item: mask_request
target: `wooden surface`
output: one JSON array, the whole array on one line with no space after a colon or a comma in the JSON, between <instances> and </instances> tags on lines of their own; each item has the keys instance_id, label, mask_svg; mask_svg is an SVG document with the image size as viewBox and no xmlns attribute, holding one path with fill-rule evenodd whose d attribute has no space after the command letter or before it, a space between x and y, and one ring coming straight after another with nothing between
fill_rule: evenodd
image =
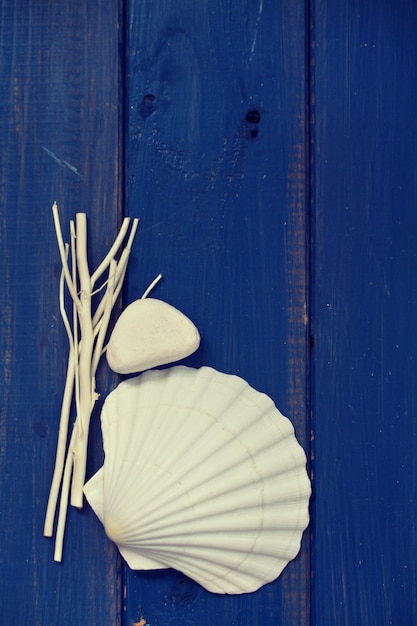
<instances>
[{"instance_id":1,"label":"wooden surface","mask_svg":"<svg viewBox=\"0 0 417 626\"><path fill-rule=\"evenodd\" d=\"M143 616L149 625L283 626L412 626L416 615L416 381L417 335L415 330L417 223L417 7L411 1L271 0L248 1L102 0L97 1L5 0L0 5L1 171L0 208L2 401L0 423L0 624L131 626ZM80 209L88 214L91 266L103 256L124 214L141 217L123 297L125 305L140 296L159 271L164 277L153 293L187 313L202 332L202 348L185 362L194 366L209 365L244 377L254 387L269 394L293 423L310 460L313 480L312 521L300 553L279 579L251 595L225 596L210 594L176 571L131 572L124 565L90 508L70 512L62 565L53 562L53 543L41 535L53 464L68 346L58 307L59 260L50 207L57 200L65 227ZM93 418L87 474L91 475L102 461L98 406ZM97 386L103 398L117 382L103 362Z\"/></svg>"},{"instance_id":2,"label":"wooden surface","mask_svg":"<svg viewBox=\"0 0 417 626\"><path fill-rule=\"evenodd\" d=\"M52 222L51 203L55 200L61 205L61 218L68 239L68 223L80 209L88 213L92 266L105 252L120 220L118 167L120 140L118 6L112 1L89 2L28 0L15 2L6 0L1 3L0 39L1 53L1 184L0 195L1 339L2 368L1 389L0 456L1 497L0 502L0 622L6 626L30 623L43 626L119 623L121 602L119 564L114 550L107 541L91 510L70 511L62 566L53 562L53 541L43 538L43 521L53 466L67 356L68 344L59 311L58 290L60 263ZM90 454L89 472L100 464L101 452L97 413ZM101 372L98 388L104 395L109 388L108 373Z\"/></svg>"},{"instance_id":3,"label":"wooden surface","mask_svg":"<svg viewBox=\"0 0 417 626\"><path fill-rule=\"evenodd\" d=\"M238 9L234 1L201 2L168 0L164 2L131 2L127 19L127 131L126 136L127 212L142 217L136 257L132 259L126 296L129 302L140 296L151 279L162 271L164 280L153 293L186 313L202 332L202 348L186 362L195 366L210 365L224 372L237 373L256 388L269 394L296 425L297 434L304 446L308 440L306 358L308 344L305 320L307 284L306 212L306 54L305 9L291 2L241 2ZM210 594L178 573L133 573L125 569L126 600L125 625L140 617L140 608L150 624L246 624L275 626L278 618L284 625L307 624L309 612L308 541L298 559L290 564L279 580L250 595L230 597Z\"/></svg>"},{"instance_id":4,"label":"wooden surface","mask_svg":"<svg viewBox=\"0 0 417 626\"><path fill-rule=\"evenodd\" d=\"M413 626L417 617L416 571L417 381L416 287L417 247L417 63L417 5L404 0L395 3L322 0L315 5L313 34L314 140L312 152L314 181L313 194L312 332L315 342L312 379L313 399L314 479L312 581L312 624L324 624Z\"/></svg>"}]
</instances>

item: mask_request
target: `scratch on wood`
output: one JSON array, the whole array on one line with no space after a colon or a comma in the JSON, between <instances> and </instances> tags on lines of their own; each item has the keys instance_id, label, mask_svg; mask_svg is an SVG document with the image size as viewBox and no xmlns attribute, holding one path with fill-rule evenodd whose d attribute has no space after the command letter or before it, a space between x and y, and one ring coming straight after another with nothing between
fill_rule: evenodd
<instances>
[{"instance_id":1,"label":"scratch on wood","mask_svg":"<svg viewBox=\"0 0 417 626\"><path fill-rule=\"evenodd\" d=\"M78 169L67 161L56 156L52 151L45 147L46 146L41 145L41 148L56 162L62 167L68 169L81 179L83 179L83 178L82 174L78 171Z\"/></svg>"},{"instance_id":2,"label":"scratch on wood","mask_svg":"<svg viewBox=\"0 0 417 626\"><path fill-rule=\"evenodd\" d=\"M251 62L255 51L260 20L262 15L263 9L263 0L260 0L260 2L255 27L254 35L251 47L250 53L249 62Z\"/></svg>"}]
</instances>

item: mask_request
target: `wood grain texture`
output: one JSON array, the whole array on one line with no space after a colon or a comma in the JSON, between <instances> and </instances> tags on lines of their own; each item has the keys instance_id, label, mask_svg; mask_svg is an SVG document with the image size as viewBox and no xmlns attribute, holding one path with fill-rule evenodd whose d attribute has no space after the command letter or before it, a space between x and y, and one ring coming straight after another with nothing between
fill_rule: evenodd
<instances>
[{"instance_id":1,"label":"wood grain texture","mask_svg":"<svg viewBox=\"0 0 417 626\"><path fill-rule=\"evenodd\" d=\"M179 308L195 322L202 335L202 348L185 362L194 366L211 365L223 371L241 375L256 388L269 394L294 423L303 446L308 443L307 371L307 200L306 11L304 3L287 1L233 2L157 2L132 0L128 3L126 82L126 190L128 214L142 218L128 279L127 302L138 298L159 271L165 277L153 294ZM171 571L133 573L126 569L124 625L139 620L141 613L152 626L175 624L293 625L309 623L308 544L279 580L250 595L230 597L210 594L183 576Z\"/></svg>"},{"instance_id":2,"label":"wood grain texture","mask_svg":"<svg viewBox=\"0 0 417 626\"><path fill-rule=\"evenodd\" d=\"M290 0L184 2L131 0L126 5L126 40L123 36L123 3L37 0L3 1L0 8L0 130L0 223L2 398L0 430L0 623L132 625L143 614L149 624L289 626L300 624L351 626L412 625L417 614L416 581L416 376L417 340L414 323L416 251L417 11L411 2L317 0L310 5ZM66 338L58 310L57 288L60 267L50 211L53 199L61 205L64 225L80 209L88 213L92 266L107 248L120 220L124 192L127 213L142 218L125 292L126 302L137 298L160 270L165 277L154 293L189 314L202 332L202 347L187 363L196 366L205 364L243 376L255 387L269 394L294 423L300 442L309 450L309 384L312 391L314 474L311 614L308 532L300 556L287 567L280 579L254 594L235 597L215 596L173 571L121 573L121 561L90 509L70 512L63 566L52 563L53 543L42 537L43 518L52 470L66 360ZM93 427L89 475L102 463L97 406ZM103 366L98 385L103 397L115 382ZM313 250L309 282L309 197L311 190ZM308 167L308 104L312 104L311 172ZM309 323L315 347L310 379L308 351ZM311 68L307 17L312 16ZM310 321L307 307L310 288L312 305Z\"/></svg>"},{"instance_id":3,"label":"wood grain texture","mask_svg":"<svg viewBox=\"0 0 417 626\"><path fill-rule=\"evenodd\" d=\"M52 626L59 624L120 624L120 582L117 556L95 517L87 508L81 512L70 510L63 565L53 563L53 543L43 537L43 522L54 457L67 354L67 341L59 313L58 294L60 263L52 222L51 205L55 199L61 207L62 222L68 237L68 222L80 210L88 215L92 266L103 254L115 234L120 217L118 172L120 165L120 124L119 11L117 3L104 1L89 3L82 1L5 0L0 7L0 73L1 97L0 198L1 311L0 342L2 359L0 437L0 623ZM98 466L102 453L96 425L88 473ZM97 386L102 393L110 386L109 376L103 371Z\"/></svg>"},{"instance_id":4,"label":"wood grain texture","mask_svg":"<svg viewBox=\"0 0 417 626\"><path fill-rule=\"evenodd\" d=\"M407 626L415 624L417 612L416 559L417 520L416 499L417 454L416 335L417 190L416 161L417 129L417 6L410 2L346 2L318 0L314 7L313 64L315 116L313 154L314 205L315 215L313 269L313 313L315 341L313 378L314 478L312 623L319 625L373 626L389 624Z\"/></svg>"}]
</instances>

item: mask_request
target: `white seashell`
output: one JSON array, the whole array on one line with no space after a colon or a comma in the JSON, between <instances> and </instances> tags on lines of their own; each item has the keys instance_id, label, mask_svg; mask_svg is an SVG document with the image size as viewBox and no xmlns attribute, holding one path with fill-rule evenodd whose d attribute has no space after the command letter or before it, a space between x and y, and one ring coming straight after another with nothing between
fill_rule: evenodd
<instances>
[{"instance_id":1,"label":"white seashell","mask_svg":"<svg viewBox=\"0 0 417 626\"><path fill-rule=\"evenodd\" d=\"M138 372L177 361L190 355L197 349L200 343L200 336L196 327L187 317L174 307L163 301L151 298L143 298L132 303L123 311L116 323L107 346L106 352L108 364L113 371L121 374L125 374Z\"/></svg>"},{"instance_id":2,"label":"white seashell","mask_svg":"<svg viewBox=\"0 0 417 626\"><path fill-rule=\"evenodd\" d=\"M275 579L299 551L302 534L308 523L308 504L311 488L307 474L305 453L296 440L292 423L279 412L269 397L254 390L240 377L220 373L208 367L199 369L178 366L163 370L153 370L121 383L106 399L101 416L105 455L104 465L85 486L85 495L103 524L107 533L132 569L176 568L211 591L219 593L239 593L250 592Z\"/></svg>"}]
</instances>

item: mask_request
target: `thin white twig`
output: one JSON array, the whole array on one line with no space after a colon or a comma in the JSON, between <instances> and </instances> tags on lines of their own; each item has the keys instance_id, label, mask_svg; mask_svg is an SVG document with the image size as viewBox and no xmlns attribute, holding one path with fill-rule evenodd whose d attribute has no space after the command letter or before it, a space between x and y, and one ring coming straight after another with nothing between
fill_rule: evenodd
<instances>
[{"instance_id":1,"label":"thin white twig","mask_svg":"<svg viewBox=\"0 0 417 626\"><path fill-rule=\"evenodd\" d=\"M59 250L61 258L62 266L66 282L70 293L73 300L76 304L78 308L81 304L79 300L75 286L73 284L70 274L65 254L65 246L63 240L61 228L59 218L58 211L58 207L55 201L52 208L53 214L54 223Z\"/></svg>"},{"instance_id":2,"label":"thin white twig","mask_svg":"<svg viewBox=\"0 0 417 626\"><path fill-rule=\"evenodd\" d=\"M110 319L113 303L114 282L116 266L116 261L112 259L109 269L109 277L107 291L104 299L105 305L98 335L97 334L96 344L94 349L91 368L92 375L94 378L101 355L107 329Z\"/></svg>"},{"instance_id":3,"label":"thin white twig","mask_svg":"<svg viewBox=\"0 0 417 626\"><path fill-rule=\"evenodd\" d=\"M91 277L91 283L93 287L96 281L104 272L109 265L112 260L115 256L121 245L129 227L130 219L128 218L124 218L122 225L116 238L114 242L109 251L103 260L94 272Z\"/></svg>"},{"instance_id":4,"label":"thin white twig","mask_svg":"<svg viewBox=\"0 0 417 626\"><path fill-rule=\"evenodd\" d=\"M67 443L69 418L74 387L75 371L75 360L74 342L68 318L65 310L64 299L64 275L62 270L61 272L59 294L60 311L68 337L69 345L69 351L67 371L61 410L61 415L59 427L58 439L54 469L48 501L44 527L44 535L50 537L53 535L53 524L62 476L64 466L66 445ZM65 246L66 258L68 258L68 244Z\"/></svg>"},{"instance_id":5,"label":"thin white twig","mask_svg":"<svg viewBox=\"0 0 417 626\"><path fill-rule=\"evenodd\" d=\"M141 298L142 299L146 299L146 298L156 285L162 278L162 274L160 273L148 287L145 291Z\"/></svg>"},{"instance_id":6,"label":"thin white twig","mask_svg":"<svg viewBox=\"0 0 417 626\"><path fill-rule=\"evenodd\" d=\"M71 475L73 467L73 456L72 449L75 438L75 428L74 426L70 441L68 452L66 459L62 481L62 485L60 503L57 526L54 555L54 560L58 562L62 562L63 543L66 521L69 497L69 492L71 479Z\"/></svg>"},{"instance_id":7,"label":"thin white twig","mask_svg":"<svg viewBox=\"0 0 417 626\"><path fill-rule=\"evenodd\" d=\"M76 261L79 279L81 307L78 311L78 317L80 326L82 345L79 355L79 410L77 414L77 425L75 442L71 491L71 504L78 508L82 508L83 500L83 488L85 479L88 435L91 412L91 381L92 375L91 368L94 339L91 310L91 279L89 271L87 255L87 226L85 213L76 213Z\"/></svg>"},{"instance_id":8,"label":"thin white twig","mask_svg":"<svg viewBox=\"0 0 417 626\"><path fill-rule=\"evenodd\" d=\"M80 389L79 366L79 362L80 344L79 339L78 316L78 310L75 302L73 299L72 313L73 311L73 335L74 351L75 365L74 363L75 371L75 397L76 415L79 415L80 405ZM70 224L71 257L72 263L72 281L76 289L77 283L76 249L76 234L74 222L71 219ZM79 427L79 422L76 426Z\"/></svg>"}]
</instances>

